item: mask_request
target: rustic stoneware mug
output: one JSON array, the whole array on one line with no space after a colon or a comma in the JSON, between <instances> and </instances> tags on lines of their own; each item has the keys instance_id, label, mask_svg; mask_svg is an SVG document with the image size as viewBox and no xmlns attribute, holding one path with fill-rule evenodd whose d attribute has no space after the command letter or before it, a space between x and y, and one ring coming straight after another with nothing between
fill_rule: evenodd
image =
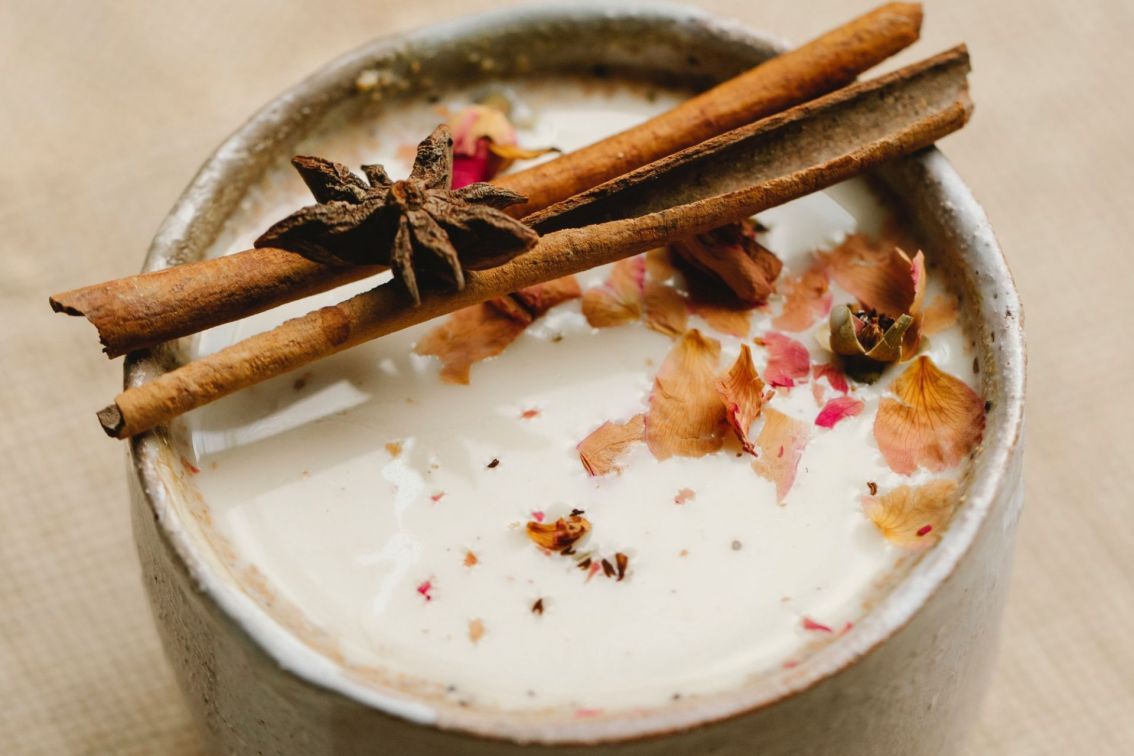
<instances>
[{"instance_id":1,"label":"rustic stoneware mug","mask_svg":"<svg viewBox=\"0 0 1134 756\"><path fill-rule=\"evenodd\" d=\"M852 631L794 667L756 680L739 689L652 709L579 720L480 711L398 689L391 681L355 675L314 627L275 604L270 587L233 567L235 557L214 533L207 504L184 478L171 429L145 434L130 442L134 530L149 596L169 660L210 746L219 752L314 754L369 752L396 754L507 754L556 746L557 754L941 754L956 750L974 719L991 671L1022 496L1021 467L1025 360L1020 307L1012 279L985 215L943 155L931 148L877 172L961 292L979 364L983 394L990 399L985 438L967 479L965 501L942 540L896 583ZM224 223L269 164L291 155L292 145L333 118L350 117L360 72L376 70L391 93L412 97L424 80L466 86L488 78L561 74L650 77L678 86L703 86L729 77L778 52L781 43L687 9L617 6L610 8L555 6L493 14L374 42L335 61L270 102L221 146L202 169L163 224L144 265L148 271L199 258L216 239ZM151 378L177 359L176 345L127 361L125 382L132 386ZM489 73L467 61L489 51L498 65Z\"/></svg>"}]
</instances>

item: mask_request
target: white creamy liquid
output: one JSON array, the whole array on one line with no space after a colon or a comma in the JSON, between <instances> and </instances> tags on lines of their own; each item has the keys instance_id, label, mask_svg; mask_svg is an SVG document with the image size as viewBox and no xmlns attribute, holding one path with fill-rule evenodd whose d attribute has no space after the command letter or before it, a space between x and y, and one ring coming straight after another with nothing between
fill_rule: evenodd
<instances>
[{"instance_id":1,"label":"white creamy liquid","mask_svg":"<svg viewBox=\"0 0 1134 756\"><path fill-rule=\"evenodd\" d=\"M735 687L752 676L792 664L835 635L804 628L805 617L839 631L855 621L903 552L885 541L859 508L869 480L884 490L930 478L891 473L872 438L872 425L879 398L900 370L854 392L867 409L829 430L812 425L819 408L808 384L778 394L770 405L811 425L811 436L784 507L777 505L773 484L728 450L702 458L654 461L643 444L632 449L621 475L588 478L574 446L606 420L620 421L644 410L655 372L674 342L638 323L600 330L589 328L575 300L553 309L496 358L472 365L470 386L442 384L437 359L413 355L413 346L435 323L397 333L217 402L184 418L198 485L219 527L242 559L260 571L277 594L301 608L310 622L333 636L349 661L436 684L462 703L488 708L591 711L635 708ZM598 88L568 83L515 88L532 113L520 142L574 149L670 107L676 97L621 85ZM849 230L878 231L880 211L862 185L850 183L760 215L771 230L762 240L786 263L782 280L807 268L816 249L829 247ZM380 121L299 147L355 167L364 162L383 162L395 178L409 169L406 150L440 120L435 106L390 111ZM625 581L587 576L569 557L545 554L528 539L523 526L537 510L552 519L582 508L594 528L581 547L630 555ZM277 173L249 198L215 253L244 249L271 221L311 201L297 178ZM312 308L375 285L371 280L207 332L195 344L205 354ZM925 352L945 371L972 383L972 355L959 327L931 338ZM721 372L731 365L742 341L716 332L695 316L689 323L722 342ZM750 339L768 331L781 299L753 313ZM828 361L811 333L789 334L811 348L814 362ZM584 289L606 279L605 269L579 276ZM757 368L763 373L767 352L753 346ZM683 487L696 492L693 501L674 503ZM931 268L929 297L941 288ZM836 288L836 304L851 299Z\"/></svg>"}]
</instances>

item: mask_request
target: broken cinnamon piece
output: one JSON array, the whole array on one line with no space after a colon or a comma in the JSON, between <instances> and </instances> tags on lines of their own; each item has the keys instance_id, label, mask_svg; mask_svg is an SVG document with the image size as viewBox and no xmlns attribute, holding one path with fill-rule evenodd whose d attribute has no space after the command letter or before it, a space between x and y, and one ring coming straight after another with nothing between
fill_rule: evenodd
<instances>
[{"instance_id":1,"label":"broken cinnamon piece","mask_svg":"<svg viewBox=\"0 0 1134 756\"><path fill-rule=\"evenodd\" d=\"M582 464L590 476L600 476L622 470L616 461L626 453L631 445L644 439L644 414L638 414L624 423L618 424L606 421L576 446Z\"/></svg>"},{"instance_id":2,"label":"broken cinnamon piece","mask_svg":"<svg viewBox=\"0 0 1134 756\"><path fill-rule=\"evenodd\" d=\"M729 224L704 233L670 243L670 248L677 258L693 269L718 281L728 288L740 302L749 307L763 305L774 290L774 282L782 268L782 261L756 240L756 233L751 221L746 219L738 223Z\"/></svg>"},{"instance_id":3,"label":"broken cinnamon piece","mask_svg":"<svg viewBox=\"0 0 1134 756\"><path fill-rule=\"evenodd\" d=\"M703 336L698 330L692 329L679 338L668 354L656 375L645 420L645 440L652 454L661 461L673 456L699 457L717 451L723 444L723 427L726 421L725 408L715 388L717 365L721 346L716 340Z\"/></svg>"}]
</instances>

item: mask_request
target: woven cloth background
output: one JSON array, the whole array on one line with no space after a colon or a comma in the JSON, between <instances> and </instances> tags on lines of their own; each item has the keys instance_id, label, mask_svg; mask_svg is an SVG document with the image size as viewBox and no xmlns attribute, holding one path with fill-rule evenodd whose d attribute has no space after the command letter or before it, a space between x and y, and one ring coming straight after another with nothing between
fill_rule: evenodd
<instances>
[{"instance_id":1,"label":"woven cloth background","mask_svg":"<svg viewBox=\"0 0 1134 756\"><path fill-rule=\"evenodd\" d=\"M155 228L197 167L223 137L273 94L340 52L380 35L502 4L488 0L425 2L256 0L179 3L4 0L0 4L0 387L0 750L9 753L200 753L201 747L165 662L146 606L128 522L122 446L104 439L91 413L119 388L120 366L99 358L91 328L48 312L48 293L134 272ZM967 40L973 53L976 117L943 147L988 210L1010 259L1025 302L1030 344L1030 405L1026 504L1001 653L992 691L966 748L972 754L1134 753L1134 544L1129 475L1134 456L1134 414L1124 395L1134 364L1122 317L1131 317L1134 93L1134 4L1129 0L930 0L923 40L902 62ZM709 10L799 41L868 8L871 0L762 3L722 0L699 3Z\"/></svg>"}]
</instances>

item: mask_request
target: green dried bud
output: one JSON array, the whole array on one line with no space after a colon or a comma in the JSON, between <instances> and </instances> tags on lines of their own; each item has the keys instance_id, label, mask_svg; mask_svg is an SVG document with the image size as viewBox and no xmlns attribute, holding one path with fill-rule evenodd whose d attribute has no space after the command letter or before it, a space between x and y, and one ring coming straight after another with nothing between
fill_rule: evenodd
<instances>
[{"instance_id":1,"label":"green dried bud","mask_svg":"<svg viewBox=\"0 0 1134 756\"><path fill-rule=\"evenodd\" d=\"M829 320L831 350L844 358L850 373L860 380L873 381L880 373L883 365L901 360L903 356L903 346L907 333L914 324L914 318L908 314L903 314L895 320L874 310L855 310L849 305L841 305L832 309Z\"/></svg>"}]
</instances>

